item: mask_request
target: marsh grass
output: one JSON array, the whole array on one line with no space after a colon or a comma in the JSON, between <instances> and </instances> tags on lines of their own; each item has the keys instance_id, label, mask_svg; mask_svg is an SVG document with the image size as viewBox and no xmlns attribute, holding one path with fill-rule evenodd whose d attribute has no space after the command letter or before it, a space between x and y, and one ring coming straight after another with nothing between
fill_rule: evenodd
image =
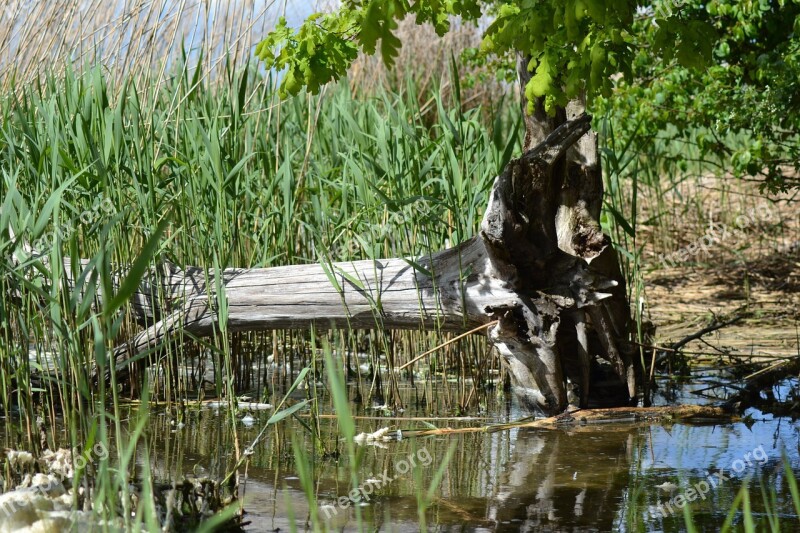
<instances>
[{"instance_id":1,"label":"marsh grass","mask_svg":"<svg viewBox=\"0 0 800 533\"><path fill-rule=\"evenodd\" d=\"M114 349L140 328L125 309L145 271L165 261L211 270L395 256L424 256L470 237L478 224L491 180L507 162L519 142L514 114L496 113L495 131L484 127L480 108L463 111L456 92L448 102L435 92L436 122L427 125L417 99L383 91L357 101L346 86L328 88L323 94L278 102L270 79L253 66L235 71L232 60L214 85L176 66L156 91L142 91L132 77L117 83L102 68L66 72L7 94L0 103L3 197L0 248L8 259L2 263L2 404L15 418L6 418L7 434L15 434L19 422L29 447L39 446L36 418L43 417L50 444L82 445L94 438L121 443L120 455L101 467L98 513L130 517L130 509L111 506L117 488L124 491L134 466L130 454L142 436L136 431L125 433L118 384L93 379L111 365ZM236 397L248 391L267 399L287 388L302 367L324 368L321 347L334 347L349 375L356 374L360 397L400 407L394 368L447 337L439 332L384 332L337 331L323 334L321 346L304 332L233 334L227 330L224 287L215 287L220 326L212 339L175 343L156 355L144 388L179 413L187 401L212 395L230 400L229 426L236 431ZM461 375L458 397L447 398L453 410L462 411L480 403L495 366L481 340L465 339L432 356L426 387ZM119 265L132 267L120 275Z\"/></svg>"},{"instance_id":2,"label":"marsh grass","mask_svg":"<svg viewBox=\"0 0 800 533\"><path fill-rule=\"evenodd\" d=\"M429 130L420 124L419 109L389 93L365 102L355 102L345 88L332 89L323 97L306 97L280 104L273 97L267 81L251 70L243 74L226 90L199 87L187 95L179 78L152 102L142 102L132 83L114 90L99 69L83 75L69 74L61 91L51 82L3 102L5 193L11 209L21 213L15 230L17 248L32 242L40 253L90 258L101 252L115 264L133 264L134 253L168 214L172 220L156 255L181 265L196 264L204 268L247 267L407 255L425 255L470 237L477 224L491 179L512 154L516 135L503 135L514 128L499 120L500 135L494 137L483 127L476 112L463 113L439 100L442 121ZM249 113L244 102L248 90L261 99L259 112ZM185 103L174 114L165 109L176 94ZM38 212L27 228L24 218ZM100 224L111 224L103 234Z\"/></svg>"},{"instance_id":3,"label":"marsh grass","mask_svg":"<svg viewBox=\"0 0 800 533\"><path fill-rule=\"evenodd\" d=\"M139 0L74 0L63 2L38 2L26 0L9 0L0 10L0 85L7 89L18 89L54 74L61 75L69 68L82 69L88 66L102 65L117 84L126 79L134 80L146 94L157 94L173 66L179 64L199 80L214 81L223 79L220 74L230 65L242 66L250 60L253 48L276 23L278 16L285 16L291 21L297 22L317 10L330 8L336 1L318 0L299 2L268 0L199 1L189 0L178 2Z\"/></svg>"}]
</instances>

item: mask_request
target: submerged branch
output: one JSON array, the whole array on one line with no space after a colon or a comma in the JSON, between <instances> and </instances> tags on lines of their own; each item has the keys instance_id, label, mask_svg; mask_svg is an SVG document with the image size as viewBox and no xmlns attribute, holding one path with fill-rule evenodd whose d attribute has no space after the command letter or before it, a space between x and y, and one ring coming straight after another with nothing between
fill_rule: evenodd
<instances>
[{"instance_id":1,"label":"submerged branch","mask_svg":"<svg viewBox=\"0 0 800 533\"><path fill-rule=\"evenodd\" d=\"M470 433L491 433L521 428L554 429L571 429L600 424L627 424L646 423L646 424L675 422L686 423L697 423L711 421L720 421L731 422L739 418L729 409L720 407L691 405L680 405L680 406L592 409L580 409L560 415L534 420L527 418L510 423L461 428L446 428L402 431L403 437L423 437L437 435L448 435Z\"/></svg>"}]
</instances>

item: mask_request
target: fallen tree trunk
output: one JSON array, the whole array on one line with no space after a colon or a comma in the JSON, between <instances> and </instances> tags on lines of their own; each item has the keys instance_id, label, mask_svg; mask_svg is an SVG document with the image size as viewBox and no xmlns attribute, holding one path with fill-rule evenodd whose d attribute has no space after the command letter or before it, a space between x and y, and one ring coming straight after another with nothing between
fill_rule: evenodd
<instances>
[{"instance_id":1,"label":"fallen tree trunk","mask_svg":"<svg viewBox=\"0 0 800 533\"><path fill-rule=\"evenodd\" d=\"M225 269L218 280L195 266L182 270L169 265L145 279L133 303L136 315L152 324L116 351L115 372L123 372L127 364L181 333L197 336L210 336L223 320L228 331L293 328L431 329L463 331L497 320L488 333L511 373L515 390L526 407L552 415L567 408L567 378L581 389L581 404L629 404L636 392L631 361L619 347L626 328L615 323L620 285L618 272L592 268L589 264L597 257L616 260L597 224L598 209L592 214L581 196L588 190L581 187L581 172L574 174L571 183L564 183L566 152L590 130L590 117L584 114L560 126L520 158L512 161L495 182L479 235L455 248L413 260L393 259L255 269ZM591 384L601 360L609 362L618 377L613 395L599 385L593 393ZM593 199L603 188L595 183L590 189Z\"/></svg>"},{"instance_id":2,"label":"fallen tree trunk","mask_svg":"<svg viewBox=\"0 0 800 533\"><path fill-rule=\"evenodd\" d=\"M171 301L183 301L180 305L140 334L123 348L132 353L140 353L161 343L178 329L199 336L210 335L219 324L220 295L226 308L226 328L230 331L315 328L392 329L440 329L446 331L461 331L490 321L492 317L485 312L485 306L513 305L515 294L490 275L486 249L480 239L473 239L456 248L414 261L399 259L374 260L252 269L225 269L218 284L224 288L224 295L215 294L216 280L207 279L203 270L195 267L184 270L174 269L160 283ZM459 265L475 270L466 280L461 279ZM151 306L141 305L138 309L146 311Z\"/></svg>"}]
</instances>

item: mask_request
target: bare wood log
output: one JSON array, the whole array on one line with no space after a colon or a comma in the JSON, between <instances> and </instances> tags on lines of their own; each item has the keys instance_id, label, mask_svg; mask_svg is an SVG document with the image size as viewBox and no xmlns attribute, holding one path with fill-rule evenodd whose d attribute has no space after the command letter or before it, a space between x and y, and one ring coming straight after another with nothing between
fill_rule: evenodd
<instances>
[{"instance_id":1,"label":"bare wood log","mask_svg":"<svg viewBox=\"0 0 800 533\"><path fill-rule=\"evenodd\" d=\"M401 259L371 260L323 265L317 264L255 269L226 269L222 274L223 299L227 307L227 328L232 331L271 329L352 327L358 329L440 329L446 331L459 331L491 321L484 308L514 304L517 296L492 275L482 241L474 239L459 247L415 261L424 271ZM178 330L200 336L209 335L218 324L219 313L214 279L207 280L202 269L190 268L165 289L172 294L186 294L185 302L168 316L144 331L120 350L135 354L150 349ZM469 267L472 272L465 280L461 279L459 265Z\"/></svg>"}]
</instances>

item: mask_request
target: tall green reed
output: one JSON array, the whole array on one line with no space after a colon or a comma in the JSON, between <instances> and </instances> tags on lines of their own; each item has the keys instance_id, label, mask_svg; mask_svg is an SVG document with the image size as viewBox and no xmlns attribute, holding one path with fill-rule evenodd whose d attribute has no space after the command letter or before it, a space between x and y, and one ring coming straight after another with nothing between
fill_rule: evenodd
<instances>
[{"instance_id":1,"label":"tall green reed","mask_svg":"<svg viewBox=\"0 0 800 533\"><path fill-rule=\"evenodd\" d=\"M98 510L129 522L131 509L113 503L119 489L125 497L141 433L126 431L114 369L115 349L142 327L124 310L141 277L163 262L198 266L209 272L228 267L250 267L395 256L426 255L470 237L478 224L490 184L518 145L517 116L495 109L495 130L485 128L480 110L463 111L457 90L449 103L434 95L437 106L433 124L420 108L418 95L382 91L355 97L346 86L328 88L326 93L279 102L272 89L272 80L253 67L237 70L232 62L226 75L211 83L178 65L155 90L144 90L131 78L116 83L100 68L48 77L0 99L0 170L3 174L0 248L7 259L0 265L2 290L0 394L4 409L18 408L27 444L37 444L36 419L44 415L51 445L83 446L95 440L119 443L116 457L99 465ZM273 392L267 383L237 379L267 354L253 352L265 335L231 333L226 326L224 286L211 287L221 323L213 339L194 342L186 338L150 356L156 365L140 379L180 417L186 400L208 393L202 382L179 369L208 362L214 371L213 393L231 401L227 426L236 431L236 396L252 387ZM368 344L374 378L438 342L438 334L377 332ZM288 379L315 353L313 338L301 332L276 332L271 339L273 363L289 365ZM473 389L489 378L476 340L469 340L443 353L439 369L472 367ZM359 332L337 332L325 338L337 339L348 358L359 349ZM452 404L459 409L481 396L465 385ZM151 524L155 518L148 509L140 518ZM127 278L116 269L127 264ZM342 371L352 369L346 357Z\"/></svg>"}]
</instances>

